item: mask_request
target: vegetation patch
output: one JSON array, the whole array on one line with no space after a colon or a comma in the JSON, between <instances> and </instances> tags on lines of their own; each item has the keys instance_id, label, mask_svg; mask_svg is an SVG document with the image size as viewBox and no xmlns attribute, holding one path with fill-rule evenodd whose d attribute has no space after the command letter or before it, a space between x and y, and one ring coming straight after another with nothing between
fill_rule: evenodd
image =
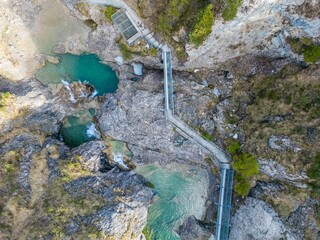
<instances>
[{"instance_id":1,"label":"vegetation patch","mask_svg":"<svg viewBox=\"0 0 320 240\"><path fill-rule=\"evenodd\" d=\"M122 56L125 60L130 60L133 58L133 54L136 54L142 56L151 56L155 57L158 55L158 51L156 48L152 47L147 48L147 44L143 38L134 44L135 45L129 46L123 37L120 38L119 37L116 41L118 44L119 45Z\"/></svg>"},{"instance_id":2,"label":"vegetation patch","mask_svg":"<svg viewBox=\"0 0 320 240\"><path fill-rule=\"evenodd\" d=\"M179 31L185 32L185 36L189 36L195 45L200 45L211 31L211 27L214 22L211 1L207 0L166 0L159 3L153 3L157 6L153 9L157 9L151 18L155 31L162 34L164 41L169 42L173 47L180 60L186 60L187 56L185 50L185 45L187 42L187 38L180 36ZM173 40L173 35L178 36L179 40Z\"/></svg>"},{"instance_id":3,"label":"vegetation patch","mask_svg":"<svg viewBox=\"0 0 320 240\"><path fill-rule=\"evenodd\" d=\"M238 9L241 5L242 4L242 0L228 0L225 7L223 8L222 12L222 16L225 21L229 21L234 19L237 13Z\"/></svg>"},{"instance_id":4,"label":"vegetation patch","mask_svg":"<svg viewBox=\"0 0 320 240\"><path fill-rule=\"evenodd\" d=\"M4 106L8 106L13 98L13 95L9 92L0 92L0 109L6 107Z\"/></svg>"},{"instance_id":5,"label":"vegetation patch","mask_svg":"<svg viewBox=\"0 0 320 240\"><path fill-rule=\"evenodd\" d=\"M311 39L307 38L297 39L299 38L289 38L288 41L292 49L292 51L298 54L303 54L305 63L306 62L311 63L317 62L320 58L320 46L316 45L312 43Z\"/></svg>"},{"instance_id":6,"label":"vegetation patch","mask_svg":"<svg viewBox=\"0 0 320 240\"><path fill-rule=\"evenodd\" d=\"M154 238L153 230L151 231L149 230L147 226L145 226L142 232L146 239L147 240L153 240Z\"/></svg>"},{"instance_id":7,"label":"vegetation patch","mask_svg":"<svg viewBox=\"0 0 320 240\"><path fill-rule=\"evenodd\" d=\"M123 43L119 44L119 45L122 56L125 60L131 60L133 57L132 53L129 48L127 44Z\"/></svg>"},{"instance_id":8,"label":"vegetation patch","mask_svg":"<svg viewBox=\"0 0 320 240\"><path fill-rule=\"evenodd\" d=\"M320 179L320 153L318 153L315 158L315 160L313 164L311 166L307 172L308 177L312 179Z\"/></svg>"},{"instance_id":9,"label":"vegetation patch","mask_svg":"<svg viewBox=\"0 0 320 240\"><path fill-rule=\"evenodd\" d=\"M105 15L106 19L110 21L111 23L112 19L112 15L116 13L118 9L113 7L114 6L107 6L105 11Z\"/></svg>"},{"instance_id":10,"label":"vegetation patch","mask_svg":"<svg viewBox=\"0 0 320 240\"><path fill-rule=\"evenodd\" d=\"M190 38L190 42L196 46L196 47L200 46L209 35L211 33L211 29L214 21L213 6L212 4L209 4L205 9L201 11L189 36Z\"/></svg>"},{"instance_id":11,"label":"vegetation patch","mask_svg":"<svg viewBox=\"0 0 320 240\"><path fill-rule=\"evenodd\" d=\"M89 10L89 4L84 2L79 2L76 4L76 8L83 16L87 17L90 17Z\"/></svg>"},{"instance_id":12,"label":"vegetation patch","mask_svg":"<svg viewBox=\"0 0 320 240\"><path fill-rule=\"evenodd\" d=\"M238 141L234 141L229 147L228 150L232 157L233 162L232 163L233 167L236 172L235 179L235 192L239 195L243 197L247 196L251 188L251 184L253 177L259 173L259 164L256 158L252 155L248 153L242 153L240 149L240 144Z\"/></svg>"},{"instance_id":13,"label":"vegetation patch","mask_svg":"<svg viewBox=\"0 0 320 240\"><path fill-rule=\"evenodd\" d=\"M57 178L49 185L44 194L38 201L34 208L35 214L30 228L33 231L25 233L30 238L48 234L53 236L54 239L60 239L66 237L65 232L65 226L74 219L84 217L96 211L107 203L105 199L98 194L93 192L90 188L85 189L85 194L80 196L71 194L65 190L66 183L73 180L88 176L90 173L82 167L80 163L76 160L72 161L59 159L59 172L61 177ZM100 234L100 230L92 227L94 226L81 226L77 231L76 236L80 239L85 239L89 235L93 237L90 239L99 239Z\"/></svg>"},{"instance_id":14,"label":"vegetation patch","mask_svg":"<svg viewBox=\"0 0 320 240\"><path fill-rule=\"evenodd\" d=\"M203 138L204 138L212 142L214 141L214 140L210 133L206 131L202 130L200 130L200 132Z\"/></svg>"},{"instance_id":15,"label":"vegetation patch","mask_svg":"<svg viewBox=\"0 0 320 240\"><path fill-rule=\"evenodd\" d=\"M320 73L320 69L315 65L311 65L306 68L299 65L291 64L285 67L280 71L272 75L257 75L245 81L236 78L233 90L233 95L231 99L233 109L232 113L238 117L237 125L245 137L241 150L264 159L272 159L285 167L288 174L298 174L304 171L314 176L312 172L309 168L314 162L314 158L320 150L320 131L318 122L320 117L320 80L318 77ZM270 147L269 140L272 135L277 136L286 136L296 146L301 150L295 151L293 149L281 150L275 150ZM318 188L313 180L312 187L316 192Z\"/></svg>"},{"instance_id":16,"label":"vegetation patch","mask_svg":"<svg viewBox=\"0 0 320 240\"><path fill-rule=\"evenodd\" d=\"M90 175L90 171L89 171L82 166L77 157L74 157L72 161L68 163L67 164L63 163L63 167L61 167L61 171L62 177L63 182L67 182L71 181L80 177L88 176Z\"/></svg>"},{"instance_id":17,"label":"vegetation patch","mask_svg":"<svg viewBox=\"0 0 320 240\"><path fill-rule=\"evenodd\" d=\"M146 185L148 185L146 186L152 189L154 189L154 187L155 187L153 183L149 181L148 180Z\"/></svg>"}]
</instances>

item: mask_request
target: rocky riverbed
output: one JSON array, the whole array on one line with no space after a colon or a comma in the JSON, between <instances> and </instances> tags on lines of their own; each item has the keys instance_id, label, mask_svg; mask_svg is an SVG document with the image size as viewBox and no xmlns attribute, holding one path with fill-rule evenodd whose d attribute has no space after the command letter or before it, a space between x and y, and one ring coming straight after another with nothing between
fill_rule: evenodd
<instances>
[{"instance_id":1,"label":"rocky riverbed","mask_svg":"<svg viewBox=\"0 0 320 240\"><path fill-rule=\"evenodd\" d=\"M145 239L148 208L157 196L148 181L131 170L137 165L176 166L181 163L185 175L194 173L184 169L196 168L209 173L204 178L209 188L202 191L204 199L195 199L200 205L193 208L204 214L183 217L175 229L182 239L211 239L214 234L214 214L213 203L217 197L215 185L218 172L204 152L190 141L184 138L166 121L163 110L163 87L160 57L141 40L132 47L124 47L124 42L105 14L106 7L70 0L4 0L0 4L0 163L0 239L81 239ZM234 20L225 22L219 15L209 37L202 47L195 48L187 44L188 60L184 63L174 57L174 70L176 114L204 136L226 149L235 141L239 141L238 158L250 153L258 159L260 173L250 178L248 198L234 195L231 223L230 239L319 239L319 163L315 161L319 148L319 64L304 63L303 54L295 51L289 39L303 39L302 48L319 42L319 7L317 1L307 0L288 1L274 0L270 1L243 1ZM119 85L116 92L93 98L92 86L79 82L42 85L33 74L48 62L56 64L60 61L56 54L79 54L84 52L93 53L115 70L119 78ZM75 148L68 148L60 137L60 129L66 118L95 108L94 122L101 139L85 143ZM158 2L127 0L151 27L152 6ZM144 64L144 76L135 76L132 66L132 62ZM144 14L138 6L145 5ZM121 55L130 57L118 61Z\"/></svg>"}]
</instances>

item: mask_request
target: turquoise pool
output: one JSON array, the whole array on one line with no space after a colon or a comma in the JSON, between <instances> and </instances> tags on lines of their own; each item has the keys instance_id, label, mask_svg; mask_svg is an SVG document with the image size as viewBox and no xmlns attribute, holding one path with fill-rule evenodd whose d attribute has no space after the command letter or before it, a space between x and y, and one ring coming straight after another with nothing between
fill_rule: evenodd
<instances>
[{"instance_id":1,"label":"turquoise pool","mask_svg":"<svg viewBox=\"0 0 320 240\"><path fill-rule=\"evenodd\" d=\"M98 95L102 95L106 93L113 93L117 90L119 81L117 76L114 70L109 66L101 63L100 59L96 55L92 54L75 55L69 54L64 54L60 55L57 55L61 61L57 64L51 63L47 63L43 68L39 69L36 73L36 78L40 81L45 84L55 84L60 83L64 80L70 83L76 81L87 82L93 85Z\"/></svg>"}]
</instances>

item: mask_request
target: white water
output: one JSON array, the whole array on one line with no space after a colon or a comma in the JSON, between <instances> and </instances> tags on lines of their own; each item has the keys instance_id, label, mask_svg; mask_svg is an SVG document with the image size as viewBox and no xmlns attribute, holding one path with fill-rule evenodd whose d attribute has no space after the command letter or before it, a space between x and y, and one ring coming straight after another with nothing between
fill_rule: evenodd
<instances>
[{"instance_id":1,"label":"white water","mask_svg":"<svg viewBox=\"0 0 320 240\"><path fill-rule=\"evenodd\" d=\"M92 123L88 125L86 130L86 134L89 138L94 137L97 139L100 139L100 134L98 130L96 129L95 124Z\"/></svg>"},{"instance_id":2,"label":"white water","mask_svg":"<svg viewBox=\"0 0 320 240\"><path fill-rule=\"evenodd\" d=\"M65 87L69 94L69 99L72 103L76 103L76 101L73 93L70 87L70 85L67 81L63 80L61 80L62 83Z\"/></svg>"},{"instance_id":3,"label":"white water","mask_svg":"<svg viewBox=\"0 0 320 240\"><path fill-rule=\"evenodd\" d=\"M123 154L113 154L113 160L124 168L126 169L130 169L128 167L124 162L123 158Z\"/></svg>"}]
</instances>

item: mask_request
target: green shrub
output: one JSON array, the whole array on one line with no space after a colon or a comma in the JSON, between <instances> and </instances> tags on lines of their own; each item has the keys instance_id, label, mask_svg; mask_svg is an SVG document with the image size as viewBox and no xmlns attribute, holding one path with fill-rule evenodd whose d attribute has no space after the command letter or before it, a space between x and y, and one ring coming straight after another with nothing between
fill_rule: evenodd
<instances>
[{"instance_id":1,"label":"green shrub","mask_svg":"<svg viewBox=\"0 0 320 240\"><path fill-rule=\"evenodd\" d=\"M240 152L240 145L239 141L233 141L232 143L228 148L229 153L232 155L233 155Z\"/></svg>"},{"instance_id":2,"label":"green shrub","mask_svg":"<svg viewBox=\"0 0 320 240\"><path fill-rule=\"evenodd\" d=\"M237 13L238 9L242 3L242 0L228 0L226 5L223 9L222 12L222 16L225 21L228 21L234 19Z\"/></svg>"},{"instance_id":3,"label":"green shrub","mask_svg":"<svg viewBox=\"0 0 320 240\"><path fill-rule=\"evenodd\" d=\"M233 157L234 162L233 165L234 170L238 172L242 177L246 178L251 177L259 173L259 165L257 160L255 157L248 153L243 153L245 154L240 154Z\"/></svg>"},{"instance_id":4,"label":"green shrub","mask_svg":"<svg viewBox=\"0 0 320 240\"><path fill-rule=\"evenodd\" d=\"M290 44L292 51L298 54L303 54L304 58L304 61L307 62L313 63L318 61L320 58L320 46L314 45L311 40L312 39L304 38L300 39L296 38L289 38L288 41L289 45Z\"/></svg>"},{"instance_id":5,"label":"green shrub","mask_svg":"<svg viewBox=\"0 0 320 240\"><path fill-rule=\"evenodd\" d=\"M13 165L14 164L6 163L5 162L4 167L6 172L9 173L14 172L15 169Z\"/></svg>"},{"instance_id":6,"label":"green shrub","mask_svg":"<svg viewBox=\"0 0 320 240\"><path fill-rule=\"evenodd\" d=\"M170 0L162 11L159 11L160 13L157 18L157 30L168 36L170 36L173 32L175 30L180 26L185 24L185 20L182 18L184 18L186 13L190 8L190 7L192 0ZM189 16L187 17L191 17L193 16Z\"/></svg>"},{"instance_id":7,"label":"green shrub","mask_svg":"<svg viewBox=\"0 0 320 240\"><path fill-rule=\"evenodd\" d=\"M318 153L315 158L315 160L311 167L307 172L308 177L312 179L319 179L320 177L320 153Z\"/></svg>"},{"instance_id":8,"label":"green shrub","mask_svg":"<svg viewBox=\"0 0 320 240\"><path fill-rule=\"evenodd\" d=\"M209 4L205 9L201 11L189 36L190 38L190 42L196 46L200 46L209 35L211 33L211 29L214 21L213 6L212 4Z\"/></svg>"},{"instance_id":9,"label":"green shrub","mask_svg":"<svg viewBox=\"0 0 320 240\"><path fill-rule=\"evenodd\" d=\"M250 183L246 178L242 178L241 175L236 175L235 182L234 190L239 196L244 197L248 195L250 191L251 187Z\"/></svg>"},{"instance_id":10,"label":"green shrub","mask_svg":"<svg viewBox=\"0 0 320 240\"><path fill-rule=\"evenodd\" d=\"M122 56L125 60L129 60L133 58L132 53L129 48L126 44L121 43L120 45L119 45Z\"/></svg>"},{"instance_id":11,"label":"green shrub","mask_svg":"<svg viewBox=\"0 0 320 240\"><path fill-rule=\"evenodd\" d=\"M304 55L304 60L305 62L309 62L313 63L318 61L320 58L320 46L312 45L311 46L307 46L304 51L303 53Z\"/></svg>"},{"instance_id":12,"label":"green shrub","mask_svg":"<svg viewBox=\"0 0 320 240\"><path fill-rule=\"evenodd\" d=\"M112 20L111 16L115 13L116 13L117 9L111 6L107 6L105 12L105 16L109 21L113 21Z\"/></svg>"},{"instance_id":13,"label":"green shrub","mask_svg":"<svg viewBox=\"0 0 320 240\"><path fill-rule=\"evenodd\" d=\"M182 29L187 32L187 34L190 38L191 32L195 29L197 22L200 30L202 27L199 22L202 18L201 17L209 5L210 1L206 0L165 0L160 3L156 4L157 10L154 17L152 21L155 27L157 32L162 34L165 40L171 44L175 50L176 55L181 61L186 61L188 56L187 56L185 48L185 42L182 38L181 41L177 42L171 37L176 34ZM212 20L210 27L210 31L213 22Z\"/></svg>"},{"instance_id":14,"label":"green shrub","mask_svg":"<svg viewBox=\"0 0 320 240\"><path fill-rule=\"evenodd\" d=\"M233 159L232 165L235 171L236 171L235 180L235 184L234 189L236 193L240 196L245 197L249 193L251 186L252 177L259 173L259 164L256 158L252 155L248 153L242 153L240 149L240 145L239 141L234 141L228 148L229 153L232 155L232 159Z\"/></svg>"}]
</instances>

